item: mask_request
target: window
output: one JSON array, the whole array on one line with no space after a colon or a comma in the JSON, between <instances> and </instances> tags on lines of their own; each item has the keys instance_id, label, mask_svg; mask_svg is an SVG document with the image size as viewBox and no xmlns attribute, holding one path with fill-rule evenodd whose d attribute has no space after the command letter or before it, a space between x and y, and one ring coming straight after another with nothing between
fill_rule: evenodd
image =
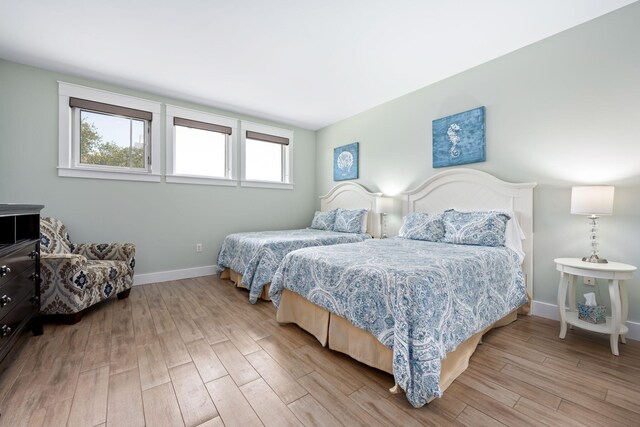
<instances>
[{"instance_id":1,"label":"window","mask_svg":"<svg viewBox=\"0 0 640 427\"><path fill-rule=\"evenodd\" d=\"M147 156L149 135L149 125L152 115L153 114L70 97L70 106L73 110L74 122L79 120L79 146L77 164L101 167L126 168L126 169L146 171L148 162Z\"/></svg>"},{"instance_id":2,"label":"window","mask_svg":"<svg viewBox=\"0 0 640 427\"><path fill-rule=\"evenodd\" d=\"M167 105L166 109L167 161L166 181L173 183L183 183L221 185L237 185L237 181L235 161L237 124L237 119L230 118L174 106Z\"/></svg>"},{"instance_id":3,"label":"window","mask_svg":"<svg viewBox=\"0 0 640 427\"><path fill-rule=\"evenodd\" d=\"M159 165L159 122L160 104L155 102L90 88L59 82L59 157L58 172L59 176L160 182Z\"/></svg>"},{"instance_id":4,"label":"window","mask_svg":"<svg viewBox=\"0 0 640 427\"><path fill-rule=\"evenodd\" d=\"M293 131L277 128L256 123L242 121L242 186L250 186L293 189L292 170L292 143Z\"/></svg>"}]
</instances>

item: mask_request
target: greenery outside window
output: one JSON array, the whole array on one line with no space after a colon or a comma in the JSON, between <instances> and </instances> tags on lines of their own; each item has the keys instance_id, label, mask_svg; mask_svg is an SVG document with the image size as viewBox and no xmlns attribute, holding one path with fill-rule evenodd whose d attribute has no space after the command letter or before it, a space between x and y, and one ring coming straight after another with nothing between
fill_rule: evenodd
<instances>
[{"instance_id":1,"label":"greenery outside window","mask_svg":"<svg viewBox=\"0 0 640 427\"><path fill-rule=\"evenodd\" d=\"M148 163L148 149L149 121L126 116L115 115L98 111L94 111L77 107L74 116L79 114L80 128L78 158L78 164L96 167L106 167L123 168L141 171L146 171Z\"/></svg>"},{"instance_id":2,"label":"greenery outside window","mask_svg":"<svg viewBox=\"0 0 640 427\"><path fill-rule=\"evenodd\" d=\"M154 102L85 87L59 82L60 133L59 138L59 176L160 182L159 165L159 120L160 104Z\"/></svg>"}]
</instances>

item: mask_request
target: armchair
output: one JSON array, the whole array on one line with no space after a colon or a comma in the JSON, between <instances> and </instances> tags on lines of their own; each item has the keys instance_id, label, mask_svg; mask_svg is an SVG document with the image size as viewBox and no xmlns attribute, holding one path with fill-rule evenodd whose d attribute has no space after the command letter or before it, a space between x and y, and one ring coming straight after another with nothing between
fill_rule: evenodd
<instances>
[{"instance_id":1,"label":"armchair","mask_svg":"<svg viewBox=\"0 0 640 427\"><path fill-rule=\"evenodd\" d=\"M133 281L135 262L135 245L130 243L90 244L81 243L71 244L66 227L60 220L53 218L41 218L40 224L41 278L41 314L55 315L68 323L77 323L81 318L86 308L115 294L121 299L128 297Z\"/></svg>"}]
</instances>

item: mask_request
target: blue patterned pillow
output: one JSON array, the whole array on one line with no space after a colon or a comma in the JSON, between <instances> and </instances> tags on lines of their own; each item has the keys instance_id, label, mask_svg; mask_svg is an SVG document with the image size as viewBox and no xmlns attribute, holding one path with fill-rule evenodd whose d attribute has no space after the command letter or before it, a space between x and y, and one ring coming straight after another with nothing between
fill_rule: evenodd
<instances>
[{"instance_id":1,"label":"blue patterned pillow","mask_svg":"<svg viewBox=\"0 0 640 427\"><path fill-rule=\"evenodd\" d=\"M462 212L452 210L448 210L444 212L442 217L444 225L445 231L443 242L457 244L487 246L504 246L505 242L505 233L507 221L511 218L506 213L494 211Z\"/></svg>"},{"instance_id":2,"label":"blue patterned pillow","mask_svg":"<svg viewBox=\"0 0 640 427\"><path fill-rule=\"evenodd\" d=\"M336 213L336 209L326 212L316 211L313 218L310 228L322 230L333 230L335 221Z\"/></svg>"},{"instance_id":3,"label":"blue patterned pillow","mask_svg":"<svg viewBox=\"0 0 640 427\"><path fill-rule=\"evenodd\" d=\"M399 232L399 237L416 240L422 240L434 242L438 242L442 240L445 234L444 225L442 219L442 215L438 214L434 215L421 212L408 213L404 218L403 224Z\"/></svg>"},{"instance_id":4,"label":"blue patterned pillow","mask_svg":"<svg viewBox=\"0 0 640 427\"><path fill-rule=\"evenodd\" d=\"M338 207L335 219L334 231L353 233L366 233L366 220L368 211L365 209L345 210Z\"/></svg>"}]
</instances>

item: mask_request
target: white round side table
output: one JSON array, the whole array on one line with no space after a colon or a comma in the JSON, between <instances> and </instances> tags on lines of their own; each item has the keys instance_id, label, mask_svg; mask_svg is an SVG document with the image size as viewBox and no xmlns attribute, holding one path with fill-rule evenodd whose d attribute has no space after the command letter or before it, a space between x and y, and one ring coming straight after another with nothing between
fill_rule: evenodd
<instances>
[{"instance_id":1,"label":"white round side table","mask_svg":"<svg viewBox=\"0 0 640 427\"><path fill-rule=\"evenodd\" d=\"M602 264L585 262L578 258L558 258L554 260L557 270L561 272L558 294L558 304L561 322L560 338L565 339L568 324L587 330L606 334L610 334L610 340L611 350L614 355L619 355L618 346L619 336L622 343L626 343L625 336L628 332L626 324L628 312L628 305L626 289L623 281L630 279L637 268L631 265L615 262L611 262ZM587 322L578 318L576 303L576 280L577 276L599 279L607 279L611 304L611 317L607 317L605 324L595 324ZM566 310L566 303L567 290L569 294L569 311Z\"/></svg>"}]
</instances>

